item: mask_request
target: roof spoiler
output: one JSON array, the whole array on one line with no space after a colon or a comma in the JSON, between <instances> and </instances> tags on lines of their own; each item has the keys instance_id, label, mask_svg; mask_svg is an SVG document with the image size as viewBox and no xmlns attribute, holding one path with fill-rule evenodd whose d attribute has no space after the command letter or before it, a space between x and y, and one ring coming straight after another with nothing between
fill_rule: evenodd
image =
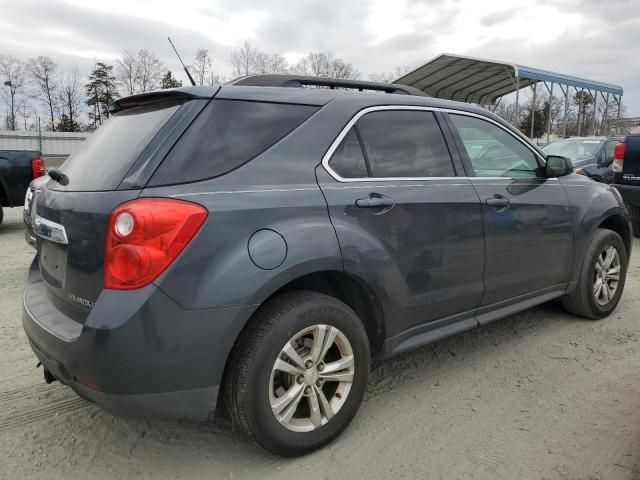
<instances>
[{"instance_id":1,"label":"roof spoiler","mask_svg":"<svg viewBox=\"0 0 640 480\"><path fill-rule=\"evenodd\" d=\"M158 90L129 96L121 98L113 102L109 107L110 113L114 113L131 108L163 101L181 100L202 98L203 99L208 99L213 97L217 91L219 87L215 88L207 86L197 86L195 87L183 87L171 89Z\"/></svg>"},{"instance_id":2,"label":"roof spoiler","mask_svg":"<svg viewBox=\"0 0 640 480\"><path fill-rule=\"evenodd\" d=\"M401 94L419 96L428 96L427 94L413 87L396 84L390 84L357 80L339 79L322 77L290 75L270 74L265 75L250 75L237 78L227 83L226 85L245 86L295 87L300 88L307 86L324 87L331 89L349 89L361 91L377 91L388 93Z\"/></svg>"}]
</instances>

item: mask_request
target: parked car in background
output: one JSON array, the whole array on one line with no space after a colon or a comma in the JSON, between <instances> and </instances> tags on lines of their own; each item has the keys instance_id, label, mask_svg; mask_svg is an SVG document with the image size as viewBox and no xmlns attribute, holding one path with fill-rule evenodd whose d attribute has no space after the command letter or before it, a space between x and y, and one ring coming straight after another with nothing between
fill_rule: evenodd
<instances>
[{"instance_id":1,"label":"parked car in background","mask_svg":"<svg viewBox=\"0 0 640 480\"><path fill-rule=\"evenodd\" d=\"M575 169L588 165L596 164L602 166L610 165L613 160L613 151L614 147L620 140L621 136L611 136L607 137L575 137L556 140L546 145L541 149L548 155L559 155L570 159Z\"/></svg>"},{"instance_id":2,"label":"parked car in background","mask_svg":"<svg viewBox=\"0 0 640 480\"><path fill-rule=\"evenodd\" d=\"M630 213L633 225L633 232L636 237L640 237L640 134L626 135L614 149L614 159L612 167L614 174L614 186L621 194L625 204Z\"/></svg>"},{"instance_id":3,"label":"parked car in background","mask_svg":"<svg viewBox=\"0 0 640 480\"><path fill-rule=\"evenodd\" d=\"M355 417L365 393L372 359L381 360L559 297L569 312L591 319L607 317L616 307L623 291L631 248L629 216L616 190L574 174L570 160L560 156L546 155L511 125L486 110L473 105L431 98L412 88L399 85L280 75L247 76L222 87L187 87L131 96L115 103L113 116L92 134L30 201L37 253L27 275L22 323L35 355L44 367L46 382L58 380L110 411L132 415L207 419L221 396L237 428L266 450L285 456L305 454L326 444L339 435Z\"/></svg>"},{"instance_id":4,"label":"parked car in background","mask_svg":"<svg viewBox=\"0 0 640 480\"><path fill-rule=\"evenodd\" d=\"M15 150L0 150L0 224L3 220L3 208L9 208L21 206L23 205L26 193L30 182L34 179L45 175L45 168L41 153L37 151Z\"/></svg>"}]
</instances>

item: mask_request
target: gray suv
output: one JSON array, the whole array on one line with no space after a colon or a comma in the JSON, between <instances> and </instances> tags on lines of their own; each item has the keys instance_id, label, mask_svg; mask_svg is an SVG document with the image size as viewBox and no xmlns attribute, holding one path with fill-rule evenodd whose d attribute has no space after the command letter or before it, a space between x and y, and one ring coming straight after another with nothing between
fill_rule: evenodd
<instances>
[{"instance_id":1,"label":"gray suv","mask_svg":"<svg viewBox=\"0 0 640 480\"><path fill-rule=\"evenodd\" d=\"M616 190L573 173L570 160L547 156L512 127L488 111L467 104L438 100L403 86L283 76L253 76L219 87L189 87L132 96L115 102L112 116L33 194L28 214L38 252L29 270L24 297L23 326L48 381L60 380L82 396L117 414L204 419L223 401L236 428L261 447L280 455L300 455L327 444L347 427L359 408L365 392L372 359L380 360L557 298L571 312L590 319L604 318L615 309L623 290L631 247L629 217Z\"/></svg>"}]
</instances>

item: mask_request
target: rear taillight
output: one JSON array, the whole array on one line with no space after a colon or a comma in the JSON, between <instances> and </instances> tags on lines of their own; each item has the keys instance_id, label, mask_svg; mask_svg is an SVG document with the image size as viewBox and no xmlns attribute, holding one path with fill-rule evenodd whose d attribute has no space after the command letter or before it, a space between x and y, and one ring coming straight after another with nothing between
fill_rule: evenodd
<instances>
[{"instance_id":1,"label":"rear taillight","mask_svg":"<svg viewBox=\"0 0 640 480\"><path fill-rule=\"evenodd\" d=\"M613 159L612 168L613 172L617 172L621 173L623 170L623 165L625 153L625 149L626 145L625 143L619 143L615 145L613 155L614 161Z\"/></svg>"},{"instance_id":2,"label":"rear taillight","mask_svg":"<svg viewBox=\"0 0 640 480\"><path fill-rule=\"evenodd\" d=\"M41 177L45 175L45 169L44 162L41 156L32 160L31 163L32 175L32 179L35 179Z\"/></svg>"},{"instance_id":3,"label":"rear taillight","mask_svg":"<svg viewBox=\"0 0 640 480\"><path fill-rule=\"evenodd\" d=\"M207 210L199 204L173 199L150 198L134 200L123 204L114 209L109 218L106 246L104 277L105 289L134 289L143 287L155 279L166 269L197 233L207 217Z\"/></svg>"}]
</instances>

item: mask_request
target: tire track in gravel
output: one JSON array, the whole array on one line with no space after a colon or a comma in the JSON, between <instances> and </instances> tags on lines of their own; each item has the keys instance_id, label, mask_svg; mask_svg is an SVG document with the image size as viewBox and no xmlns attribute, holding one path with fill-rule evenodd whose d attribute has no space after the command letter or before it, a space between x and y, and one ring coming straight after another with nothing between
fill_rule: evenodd
<instances>
[{"instance_id":1,"label":"tire track in gravel","mask_svg":"<svg viewBox=\"0 0 640 480\"><path fill-rule=\"evenodd\" d=\"M37 423L55 416L68 414L89 407L91 403L62 388L57 388L45 385L28 385L0 392L0 412L8 412L0 416L0 433L18 427L22 427Z\"/></svg>"},{"instance_id":2,"label":"tire track in gravel","mask_svg":"<svg viewBox=\"0 0 640 480\"><path fill-rule=\"evenodd\" d=\"M0 391L0 406L7 401L12 399L17 398L21 399L30 398L34 396L44 394L50 391L53 388L45 383L40 384L32 384L19 387L9 390L4 391Z\"/></svg>"}]
</instances>

